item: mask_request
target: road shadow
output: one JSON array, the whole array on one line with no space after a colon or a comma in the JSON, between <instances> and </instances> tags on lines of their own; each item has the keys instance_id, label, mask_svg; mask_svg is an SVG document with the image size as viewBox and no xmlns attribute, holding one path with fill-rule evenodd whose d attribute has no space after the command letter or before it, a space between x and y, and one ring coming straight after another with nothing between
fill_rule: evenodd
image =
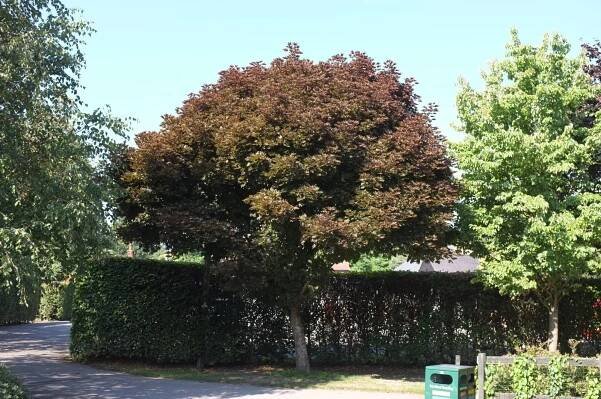
<instances>
[{"instance_id":1,"label":"road shadow","mask_svg":"<svg viewBox=\"0 0 601 399\"><path fill-rule=\"evenodd\" d=\"M46 322L44 323L32 323L0 327L0 361L7 362L23 357L31 357L33 356L51 358L61 358L56 354L68 355L68 345L70 337L70 322Z\"/></svg>"},{"instance_id":2,"label":"road shadow","mask_svg":"<svg viewBox=\"0 0 601 399\"><path fill-rule=\"evenodd\" d=\"M323 399L328 398L361 399L418 398L422 395L413 395L376 393L309 390L303 390L241 384L209 382L155 378L132 375L112 370L103 370L86 365L69 361L70 322L49 322L0 327L0 362L8 366L12 373L20 379L32 399L194 399L198 398L209 399L265 399L269 398L296 399ZM320 382L333 381L332 373L321 373L317 371L313 380L307 383L292 384L296 388L309 388ZM380 376L395 376L390 371L380 370ZM245 382L254 382L252 377ZM348 369L348 373L357 371ZM376 370L369 370L372 374Z\"/></svg>"},{"instance_id":3,"label":"road shadow","mask_svg":"<svg viewBox=\"0 0 601 399\"><path fill-rule=\"evenodd\" d=\"M286 395L286 390L263 387L230 385L140 377L118 372L96 369L89 366L68 361L68 348L70 329L70 322L49 322L0 327L0 362L6 365L21 381L32 399L90 398L121 399L155 399L232 398L258 398Z\"/></svg>"}]
</instances>

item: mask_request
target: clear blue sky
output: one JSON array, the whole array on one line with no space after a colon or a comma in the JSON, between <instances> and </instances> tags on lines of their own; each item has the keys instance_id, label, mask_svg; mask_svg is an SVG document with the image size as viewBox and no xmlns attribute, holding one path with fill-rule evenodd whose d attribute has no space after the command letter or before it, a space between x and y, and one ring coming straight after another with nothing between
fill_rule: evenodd
<instances>
[{"instance_id":1,"label":"clear blue sky","mask_svg":"<svg viewBox=\"0 0 601 399\"><path fill-rule=\"evenodd\" d=\"M403 75L415 77L419 83L416 90L425 102L436 102L440 109L436 124L451 140L461 137L449 126L455 119L455 97L458 77L462 76L478 85L481 71L490 60L503 56L510 29L516 27L524 41L539 43L545 32L561 32L576 48L583 42L601 38L601 0L546 1L540 0L405 1L399 0L299 0L295 1L189 0L158 1L154 0L64 0L66 4L83 10L85 18L92 21L97 31L86 46L87 68L83 77L85 100L91 108L109 104L116 115L136 117L132 133L159 128L162 114L173 113L189 93L198 91L202 85L216 81L218 72L232 64L245 65L252 61L268 61L282 54L282 49L290 40L299 43L306 57L316 60L328 59L333 54L359 50L382 62L388 59L395 61Z\"/></svg>"}]
</instances>

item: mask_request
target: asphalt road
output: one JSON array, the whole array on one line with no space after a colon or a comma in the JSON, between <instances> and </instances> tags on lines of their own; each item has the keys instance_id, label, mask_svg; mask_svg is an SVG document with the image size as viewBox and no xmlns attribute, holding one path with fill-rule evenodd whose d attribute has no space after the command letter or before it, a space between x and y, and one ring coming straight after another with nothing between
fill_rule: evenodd
<instances>
[{"instance_id":1,"label":"asphalt road","mask_svg":"<svg viewBox=\"0 0 601 399\"><path fill-rule=\"evenodd\" d=\"M93 398L116 399L183 399L212 398L271 399L275 398L288 399L331 399L335 398L354 399L421 399L421 395L390 393L373 393L350 391L337 391L305 389L301 390L279 389L255 386L211 383L141 377L118 372L101 370L69 361L68 347L70 334L70 322L49 322L0 327L0 362L8 366L11 370L22 382L33 399L57 399L68 398L89 399Z\"/></svg>"}]
</instances>

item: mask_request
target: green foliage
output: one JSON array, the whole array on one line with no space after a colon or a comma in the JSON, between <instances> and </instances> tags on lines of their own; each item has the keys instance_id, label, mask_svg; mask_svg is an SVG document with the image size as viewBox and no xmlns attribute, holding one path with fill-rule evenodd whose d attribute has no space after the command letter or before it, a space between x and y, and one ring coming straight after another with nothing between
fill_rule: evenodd
<instances>
[{"instance_id":1,"label":"green foliage","mask_svg":"<svg viewBox=\"0 0 601 399\"><path fill-rule=\"evenodd\" d=\"M173 256L172 259L174 262L195 263L200 264L204 264L204 255L200 252L186 252L188 253L178 254Z\"/></svg>"},{"instance_id":2,"label":"green foliage","mask_svg":"<svg viewBox=\"0 0 601 399\"><path fill-rule=\"evenodd\" d=\"M37 315L41 292L39 279L36 273L34 273L28 268L12 268L0 269L0 325L11 324L33 321Z\"/></svg>"},{"instance_id":3,"label":"green foliage","mask_svg":"<svg viewBox=\"0 0 601 399\"><path fill-rule=\"evenodd\" d=\"M168 249L165 245L159 245L151 250L135 242L131 243L133 252L135 257L142 259L165 260L177 262L204 264L204 256L202 252L196 251L178 253L174 253ZM119 239L116 239L107 251L107 257L122 257L127 256L129 245Z\"/></svg>"},{"instance_id":4,"label":"green foliage","mask_svg":"<svg viewBox=\"0 0 601 399\"><path fill-rule=\"evenodd\" d=\"M75 358L126 358L162 363L194 363L200 358L205 365L223 363L286 362L295 348L289 334L287 311L266 291L260 296L256 293L228 292L201 265L151 260L120 258L107 260L94 265L78 278L73 315L72 352ZM546 316L540 305L531 300L512 301L472 281L472 276L463 274L374 272L367 274L334 275L304 307L303 314L306 323L311 359L322 364L361 364L416 365L451 362L458 353L464 358L475 358L478 348L492 355L502 355L523 344L538 344L546 339ZM583 291L577 298L562 304L564 313L572 323L566 323L565 339L578 338L594 323L592 304L597 297L591 292Z\"/></svg>"},{"instance_id":5,"label":"green foliage","mask_svg":"<svg viewBox=\"0 0 601 399\"><path fill-rule=\"evenodd\" d=\"M372 272L389 271L393 270L395 266L402 262L404 258L400 256L380 255L378 254L368 253L360 256L356 261L352 262L351 267L351 272Z\"/></svg>"},{"instance_id":6,"label":"green foliage","mask_svg":"<svg viewBox=\"0 0 601 399\"><path fill-rule=\"evenodd\" d=\"M100 111L86 113L79 95L80 87L79 78L85 62L82 51L83 39L92 32L89 24L80 20L76 12L63 6L59 0L7 0L0 4L0 128L0 253L0 276L13 275L18 279L4 279L1 284L20 284L24 275L40 281L63 278L101 252L108 243L107 238L109 233L105 205L111 199L110 181L100 170L116 146L112 138L124 129L124 123ZM29 302L34 299L21 297L22 301Z\"/></svg>"},{"instance_id":7,"label":"green foliage","mask_svg":"<svg viewBox=\"0 0 601 399\"><path fill-rule=\"evenodd\" d=\"M485 371L485 381L484 388L487 399L492 399L496 398L498 393L503 392L511 392L512 377L510 368L505 366L488 364Z\"/></svg>"},{"instance_id":8,"label":"green foliage","mask_svg":"<svg viewBox=\"0 0 601 399\"><path fill-rule=\"evenodd\" d=\"M517 356L512 365L511 371L512 381L512 388L516 395L516 399L531 399L536 395L538 386L538 369L532 355L526 354L522 354Z\"/></svg>"},{"instance_id":9,"label":"green foliage","mask_svg":"<svg viewBox=\"0 0 601 399\"><path fill-rule=\"evenodd\" d=\"M569 357L566 355L553 355L550 360L547 370L546 381L547 379L547 394L553 398L561 396L569 396L570 388L575 384L571 377L572 373L568 364Z\"/></svg>"},{"instance_id":10,"label":"green foliage","mask_svg":"<svg viewBox=\"0 0 601 399\"><path fill-rule=\"evenodd\" d=\"M265 303L243 302L239 298L217 288L218 284L206 284L206 270L195 264L125 258L115 258L99 263L78 278L74 305L71 351L76 359L103 358L117 358L136 359L161 363L194 363L200 359L203 364L243 362L263 358L282 360L286 354L281 352L282 347L289 349L290 341L287 337L286 318L279 309L272 309L267 313L261 311L268 309Z\"/></svg>"},{"instance_id":11,"label":"green foliage","mask_svg":"<svg viewBox=\"0 0 601 399\"><path fill-rule=\"evenodd\" d=\"M601 380L599 374L599 369L593 369L589 371L586 379L586 383L587 389L583 399L601 399Z\"/></svg>"},{"instance_id":12,"label":"green foliage","mask_svg":"<svg viewBox=\"0 0 601 399\"><path fill-rule=\"evenodd\" d=\"M517 357L516 361L510 365L487 365L486 374L485 390L487 398L494 398L500 393L520 392L523 397L530 397L544 394L554 398L575 396L588 398L589 397L599 399L600 387L599 383L599 368L571 367L568 363L568 356L545 352L528 350ZM551 357L549 365L545 366L536 366L534 356L540 356Z\"/></svg>"},{"instance_id":13,"label":"green foliage","mask_svg":"<svg viewBox=\"0 0 601 399\"><path fill-rule=\"evenodd\" d=\"M594 114L585 105L600 93L584 70L584 57L570 58L570 46L562 37L555 35L546 36L540 48L522 44L513 31L506 58L492 64L489 71L484 74L484 89L478 92L463 81L457 99L459 118L467 139L453 146L462 173L463 193L459 215L459 224L465 232L471 247L482 255L482 280L513 296L534 290L549 307L576 287L583 276L599 274L601 264L598 249L601 232L601 196L596 178L591 173L601 149L601 123L589 123Z\"/></svg>"},{"instance_id":14,"label":"green foliage","mask_svg":"<svg viewBox=\"0 0 601 399\"><path fill-rule=\"evenodd\" d=\"M22 387L18 380L13 376L5 366L0 365L0 398L5 399L29 399Z\"/></svg>"},{"instance_id":15,"label":"green foliage","mask_svg":"<svg viewBox=\"0 0 601 399\"><path fill-rule=\"evenodd\" d=\"M39 318L43 320L70 320L71 318L73 300L74 284L67 281L68 282L61 282L47 283L42 285L42 295L39 310Z\"/></svg>"}]
</instances>

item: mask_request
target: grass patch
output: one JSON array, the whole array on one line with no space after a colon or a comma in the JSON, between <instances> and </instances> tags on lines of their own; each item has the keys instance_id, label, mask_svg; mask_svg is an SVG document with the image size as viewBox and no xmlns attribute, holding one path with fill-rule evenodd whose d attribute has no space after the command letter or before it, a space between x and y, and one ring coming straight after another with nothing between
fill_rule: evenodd
<instances>
[{"instance_id":1,"label":"grass patch","mask_svg":"<svg viewBox=\"0 0 601 399\"><path fill-rule=\"evenodd\" d=\"M128 362L104 361L89 363L96 367L148 377L193 380L198 381L253 385L291 389L308 388L334 390L349 390L424 394L423 369L364 367L330 367L314 368L311 373L301 373L292 368L267 366L247 367L215 367L199 370L192 367L178 366L159 366Z\"/></svg>"}]
</instances>

